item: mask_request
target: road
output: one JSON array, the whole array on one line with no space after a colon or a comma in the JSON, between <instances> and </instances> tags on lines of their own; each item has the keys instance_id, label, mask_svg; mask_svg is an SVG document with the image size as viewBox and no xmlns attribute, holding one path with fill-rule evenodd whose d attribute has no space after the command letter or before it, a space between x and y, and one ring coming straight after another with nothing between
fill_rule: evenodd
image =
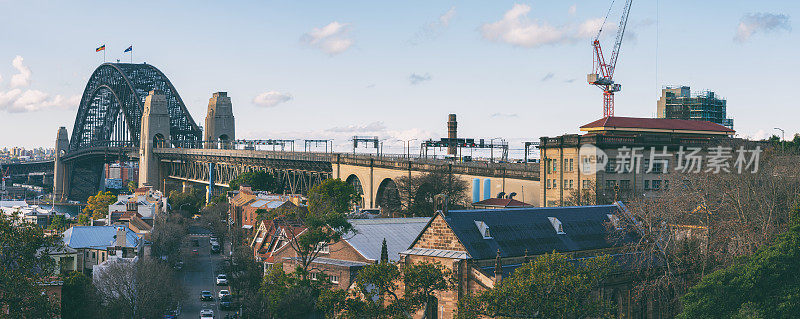
<instances>
[{"instance_id":1,"label":"road","mask_svg":"<svg viewBox=\"0 0 800 319\"><path fill-rule=\"evenodd\" d=\"M229 286L217 286L216 283L217 270L223 259L222 254L212 254L210 251L210 232L201 228L194 227L190 227L188 239L184 245L183 249L184 255L184 267L182 271L183 284L188 295L182 307L180 318L198 318L201 309L210 309L214 310L214 318L225 318L226 314L233 315L234 311L221 311L218 306L219 301L218 292L223 289L229 289ZM204 290L208 290L212 292L214 296L214 301L199 301L200 292ZM195 247L192 243L195 238L199 241L199 247ZM192 250L198 249L198 255L193 257Z\"/></svg>"}]
</instances>

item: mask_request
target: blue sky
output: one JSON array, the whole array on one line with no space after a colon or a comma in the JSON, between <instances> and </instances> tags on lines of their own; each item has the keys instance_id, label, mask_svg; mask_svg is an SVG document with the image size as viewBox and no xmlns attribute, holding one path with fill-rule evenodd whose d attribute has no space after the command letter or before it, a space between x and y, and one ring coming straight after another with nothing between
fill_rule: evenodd
<instances>
[{"instance_id":1,"label":"blue sky","mask_svg":"<svg viewBox=\"0 0 800 319\"><path fill-rule=\"evenodd\" d=\"M592 64L590 37L611 1L136 1L0 1L0 145L52 146L58 126L66 126L71 133L78 100L89 77L104 57L93 49L106 43L108 61L130 59L121 51L133 44L135 62L153 63L171 79L198 124L203 122L209 96L216 91L227 91L233 100L238 138L334 138L337 150L345 150L352 135L377 135L386 140L387 151L401 152L401 139L443 137L447 113L458 113L460 136L480 138L506 137L514 148L521 148L521 141L579 131L579 126L602 117L601 91L584 83ZM728 99L728 110L740 135L762 137L780 127L795 133L800 112L791 84L800 70L797 60L800 42L792 27L800 5L793 1L635 1L615 78L623 87L616 100L616 116L654 116L661 85L690 84L694 90L709 89ZM610 52L623 1L616 2L602 39L605 50Z\"/></svg>"}]
</instances>

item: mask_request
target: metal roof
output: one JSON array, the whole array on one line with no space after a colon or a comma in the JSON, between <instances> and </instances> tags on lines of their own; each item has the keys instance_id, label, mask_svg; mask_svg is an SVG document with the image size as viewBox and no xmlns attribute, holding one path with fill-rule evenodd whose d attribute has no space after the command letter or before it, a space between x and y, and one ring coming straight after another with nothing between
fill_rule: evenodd
<instances>
[{"instance_id":1,"label":"metal roof","mask_svg":"<svg viewBox=\"0 0 800 319\"><path fill-rule=\"evenodd\" d=\"M64 232L62 241L68 246L75 249L81 249L85 248L96 249L103 249L115 246L116 240L116 227L124 227L126 232L126 247L135 248L139 246L141 240L136 233L130 230L127 226L114 225L112 226L74 226Z\"/></svg>"},{"instance_id":2,"label":"metal roof","mask_svg":"<svg viewBox=\"0 0 800 319\"><path fill-rule=\"evenodd\" d=\"M399 260L399 253L407 249L426 225L431 217L418 217L416 218L386 218L364 219L353 219L349 220L356 232L355 234L345 240L364 257L371 260L379 260L381 252L383 239L385 238L387 243L388 256L390 261L395 261Z\"/></svg>"},{"instance_id":3,"label":"metal roof","mask_svg":"<svg viewBox=\"0 0 800 319\"><path fill-rule=\"evenodd\" d=\"M354 261L335 259L328 258L322 257L318 257L313 260L313 263L332 265L346 267L361 267L369 264L367 263ZM293 260L295 261L301 259L298 257L285 257L282 259L289 260Z\"/></svg>"},{"instance_id":4,"label":"metal roof","mask_svg":"<svg viewBox=\"0 0 800 319\"><path fill-rule=\"evenodd\" d=\"M651 129L681 130L686 131L704 131L734 133L735 131L719 124L707 121L675 119L651 118L615 117L606 117L584 125L580 127L582 130L586 129L603 127L608 128L628 128Z\"/></svg>"},{"instance_id":5,"label":"metal roof","mask_svg":"<svg viewBox=\"0 0 800 319\"><path fill-rule=\"evenodd\" d=\"M413 248L400 252L400 254L405 255L416 255L438 257L454 259L469 259L470 257L466 252L460 251L455 251L438 249L416 248Z\"/></svg>"},{"instance_id":6,"label":"metal roof","mask_svg":"<svg viewBox=\"0 0 800 319\"><path fill-rule=\"evenodd\" d=\"M623 214L616 205L599 205L595 206L496 209L451 211L445 215L444 219L466 249L468 254L475 259L488 259L495 258L499 249L501 257L513 257L524 256L526 250L530 256L553 252L567 252L609 248L619 244L619 240L626 241L632 240L632 234L625 234L625 238L615 239L612 234L608 214L619 216ZM475 221L482 221L488 227L490 236L485 238L476 225ZM558 234L549 217L557 218L561 222L564 234Z\"/></svg>"}]
</instances>

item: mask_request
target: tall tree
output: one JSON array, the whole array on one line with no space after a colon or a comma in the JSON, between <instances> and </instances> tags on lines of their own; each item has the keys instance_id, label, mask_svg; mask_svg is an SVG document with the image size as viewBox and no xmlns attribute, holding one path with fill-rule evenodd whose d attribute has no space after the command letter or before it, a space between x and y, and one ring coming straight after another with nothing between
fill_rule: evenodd
<instances>
[{"instance_id":1,"label":"tall tree","mask_svg":"<svg viewBox=\"0 0 800 319\"><path fill-rule=\"evenodd\" d=\"M67 227L67 222L66 218L62 215L54 215L48 227L48 229L59 230L63 230Z\"/></svg>"},{"instance_id":2,"label":"tall tree","mask_svg":"<svg viewBox=\"0 0 800 319\"><path fill-rule=\"evenodd\" d=\"M255 191L267 191L273 193L281 193L283 190L277 179L271 173L264 171L256 171L252 172L246 172L239 175L229 182L229 185L232 190L238 190L240 186L245 185L250 186Z\"/></svg>"},{"instance_id":3,"label":"tall tree","mask_svg":"<svg viewBox=\"0 0 800 319\"><path fill-rule=\"evenodd\" d=\"M181 244L187 233L187 223L185 218L178 214L158 214L156 217L155 226L149 234L147 239L152 242L151 248L153 256L166 256L170 262L174 262L180 259Z\"/></svg>"},{"instance_id":4,"label":"tall tree","mask_svg":"<svg viewBox=\"0 0 800 319\"><path fill-rule=\"evenodd\" d=\"M386 238L384 238L382 244L380 260L381 263L388 263L389 261L388 253L388 249L387 245Z\"/></svg>"},{"instance_id":5,"label":"tall tree","mask_svg":"<svg viewBox=\"0 0 800 319\"><path fill-rule=\"evenodd\" d=\"M92 282L92 278L80 272L73 272L65 276L62 290L61 307L61 314L63 319L99 318L100 300L98 293Z\"/></svg>"},{"instance_id":6,"label":"tall tree","mask_svg":"<svg viewBox=\"0 0 800 319\"><path fill-rule=\"evenodd\" d=\"M135 262L119 260L110 262L105 269L97 272L97 288L103 301L103 308L107 317L125 318L157 318L162 316L166 311L171 310L185 297L185 293L172 268L165 263L146 257Z\"/></svg>"},{"instance_id":7,"label":"tall tree","mask_svg":"<svg viewBox=\"0 0 800 319\"><path fill-rule=\"evenodd\" d=\"M575 262L563 254L554 253L542 255L518 268L510 277L506 278L492 289L462 299L459 303L458 318L479 318L483 317L524 318L572 318L603 317L609 314L611 306L602 299L594 296L593 292L613 269L609 257L603 256Z\"/></svg>"},{"instance_id":8,"label":"tall tree","mask_svg":"<svg viewBox=\"0 0 800 319\"><path fill-rule=\"evenodd\" d=\"M0 213L0 318L53 318L59 313L57 302L52 302L40 282L49 281L55 266L47 251L56 247L57 237L45 237L42 229L31 223L18 223L18 215L10 216ZM4 313L3 308L8 313Z\"/></svg>"},{"instance_id":9,"label":"tall tree","mask_svg":"<svg viewBox=\"0 0 800 319\"><path fill-rule=\"evenodd\" d=\"M400 194L400 198L405 201L405 215L410 216L432 216L434 212L434 197L440 194L447 195L449 208L454 209L461 208L466 206L468 202L468 183L444 168L420 175L409 177L405 176L397 179L397 183Z\"/></svg>"},{"instance_id":10,"label":"tall tree","mask_svg":"<svg viewBox=\"0 0 800 319\"><path fill-rule=\"evenodd\" d=\"M729 266L707 275L682 298L684 307L680 318L785 318L796 317L800 312L800 209L795 208L791 228L773 243L753 255L740 260Z\"/></svg>"},{"instance_id":11,"label":"tall tree","mask_svg":"<svg viewBox=\"0 0 800 319\"><path fill-rule=\"evenodd\" d=\"M204 204L204 195L202 191L198 189L192 189L186 192L171 191L169 195L168 200L170 207L173 212L178 212L185 217L190 217L195 214L197 214Z\"/></svg>"},{"instance_id":12,"label":"tall tree","mask_svg":"<svg viewBox=\"0 0 800 319\"><path fill-rule=\"evenodd\" d=\"M99 191L96 195L90 196L87 201L87 206L83 208L83 213L89 214L94 220L98 219L107 218L109 211L109 205L113 204L117 199L116 195L111 192L105 192Z\"/></svg>"}]
</instances>

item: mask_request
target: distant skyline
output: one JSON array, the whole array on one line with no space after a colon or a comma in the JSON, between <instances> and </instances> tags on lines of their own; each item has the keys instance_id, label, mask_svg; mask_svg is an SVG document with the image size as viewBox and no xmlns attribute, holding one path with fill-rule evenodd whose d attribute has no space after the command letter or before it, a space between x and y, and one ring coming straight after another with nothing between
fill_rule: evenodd
<instances>
[{"instance_id":1,"label":"distant skyline","mask_svg":"<svg viewBox=\"0 0 800 319\"><path fill-rule=\"evenodd\" d=\"M457 113L460 137L505 138L518 150L522 141L578 132L578 127L602 117L602 92L584 81L592 66L591 40L612 1L405 1L401 2L259 1L140 1L136 2L0 0L2 47L0 54L0 146L53 147L58 126L65 126L71 134L81 94L92 71L103 62L103 53L94 49L105 44L107 61L129 62L131 57L122 51L133 45L133 63L148 62L163 71L175 86L197 124L203 125L208 100L215 91L226 91L233 101L237 138L256 139L334 139L337 151L349 150L352 135L376 135L385 140L385 152L401 153L403 140L445 137L447 114ZM788 137L800 130L795 120L800 114L791 84L797 76L800 45L791 20L800 13L800 3L793 1L671 1L634 1L615 77L623 88L616 98L616 116L654 117L661 87L668 85L689 85L694 90L711 90L728 100L728 112L740 137L764 138L776 133L775 126L785 129ZM603 30L602 47L609 53L624 1L617 1Z\"/></svg>"}]
</instances>

